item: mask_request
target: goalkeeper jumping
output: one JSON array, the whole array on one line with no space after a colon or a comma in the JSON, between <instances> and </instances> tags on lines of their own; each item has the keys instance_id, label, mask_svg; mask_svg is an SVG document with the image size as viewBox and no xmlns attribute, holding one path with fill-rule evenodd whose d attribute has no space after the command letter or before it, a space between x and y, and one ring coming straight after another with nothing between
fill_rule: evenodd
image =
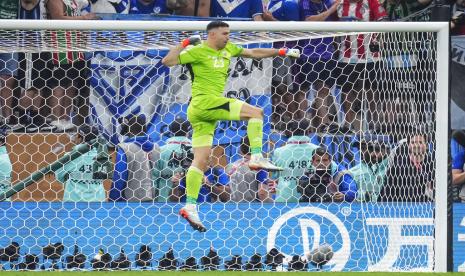
<instances>
[{"instance_id":1,"label":"goalkeeper jumping","mask_svg":"<svg viewBox=\"0 0 465 276\"><path fill-rule=\"evenodd\" d=\"M247 134L250 140L251 152L251 158L249 162L249 168L256 170L263 169L271 171L279 171L283 169L274 165L262 155L263 123L263 112L261 108L255 107L239 100L224 97L223 93L228 75L228 69L232 57L262 58L279 56L297 58L301 55L298 49L280 49L264 48L246 49L229 42L230 29L227 23L220 21L212 21L207 26L208 36L206 42L202 42L199 34L183 40L181 44L172 48L162 61L165 66L172 66L186 63L191 73L192 85L192 97L187 111L187 115L193 129L192 144L194 151L194 159L186 175L186 190L187 196L186 205L179 212L182 217L186 219L193 228L203 233L207 230L199 219L196 203L210 155L216 124L219 120L248 120Z\"/></svg>"}]
</instances>

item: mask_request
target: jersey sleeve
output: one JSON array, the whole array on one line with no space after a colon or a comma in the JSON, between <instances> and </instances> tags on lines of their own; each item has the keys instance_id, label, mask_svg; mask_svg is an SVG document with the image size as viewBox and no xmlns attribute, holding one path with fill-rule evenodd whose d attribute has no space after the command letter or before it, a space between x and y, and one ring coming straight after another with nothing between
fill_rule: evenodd
<instances>
[{"instance_id":1,"label":"jersey sleeve","mask_svg":"<svg viewBox=\"0 0 465 276\"><path fill-rule=\"evenodd\" d=\"M113 182L109 194L109 201L125 201L124 193L124 189L126 188L128 176L126 155L122 149L118 148L115 162L115 166L113 178Z\"/></svg>"},{"instance_id":2,"label":"jersey sleeve","mask_svg":"<svg viewBox=\"0 0 465 276\"><path fill-rule=\"evenodd\" d=\"M460 151L452 157L452 169L459 170L463 171L465 162L465 151Z\"/></svg>"},{"instance_id":3,"label":"jersey sleeve","mask_svg":"<svg viewBox=\"0 0 465 276\"><path fill-rule=\"evenodd\" d=\"M220 169L222 168L217 168L217 172L216 172L218 175L218 183L215 184L217 184L225 186L229 185L229 178L225 171L226 170Z\"/></svg>"},{"instance_id":4,"label":"jersey sleeve","mask_svg":"<svg viewBox=\"0 0 465 276\"><path fill-rule=\"evenodd\" d=\"M198 60L199 56L198 52L198 48L194 46L195 47L188 47L181 52L178 58L179 60L179 64L187 64L194 63Z\"/></svg>"},{"instance_id":5,"label":"jersey sleeve","mask_svg":"<svg viewBox=\"0 0 465 276\"><path fill-rule=\"evenodd\" d=\"M319 14L319 10L315 8L315 7L312 1L308 0L301 0L303 1L299 1L300 11L300 20L305 21L307 17L317 15Z\"/></svg>"},{"instance_id":6,"label":"jersey sleeve","mask_svg":"<svg viewBox=\"0 0 465 276\"><path fill-rule=\"evenodd\" d=\"M260 172L259 170L256 176L256 179L259 183L266 184L268 176L268 173L265 171L264 170L260 170Z\"/></svg>"},{"instance_id":7,"label":"jersey sleeve","mask_svg":"<svg viewBox=\"0 0 465 276\"><path fill-rule=\"evenodd\" d=\"M344 174L340 181L339 186L339 192L343 193L344 194L344 198L346 202L351 202L355 200L356 198L357 189L357 185L355 181L351 175L347 173L345 174Z\"/></svg>"},{"instance_id":8,"label":"jersey sleeve","mask_svg":"<svg viewBox=\"0 0 465 276\"><path fill-rule=\"evenodd\" d=\"M243 47L229 42L227 45L228 50L233 57L237 57L238 56L242 53L243 49Z\"/></svg>"},{"instance_id":9,"label":"jersey sleeve","mask_svg":"<svg viewBox=\"0 0 465 276\"><path fill-rule=\"evenodd\" d=\"M385 10L378 0L369 0L370 12L370 21L379 21L384 19L387 18L387 14Z\"/></svg>"}]
</instances>

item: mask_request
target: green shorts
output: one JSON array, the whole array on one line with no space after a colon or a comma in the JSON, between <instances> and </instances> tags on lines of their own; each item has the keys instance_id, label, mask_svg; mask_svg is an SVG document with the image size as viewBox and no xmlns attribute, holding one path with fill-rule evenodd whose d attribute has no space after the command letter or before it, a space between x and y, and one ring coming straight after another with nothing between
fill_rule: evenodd
<instances>
[{"instance_id":1,"label":"green shorts","mask_svg":"<svg viewBox=\"0 0 465 276\"><path fill-rule=\"evenodd\" d=\"M242 106L245 102L235 99L223 97L202 97L202 99L193 99L187 110L187 117L192 126L193 131L192 138L192 144L193 148L200 147L212 146L214 134L217 122L221 120L240 120L240 113ZM201 104L207 102L209 104Z\"/></svg>"}]
</instances>

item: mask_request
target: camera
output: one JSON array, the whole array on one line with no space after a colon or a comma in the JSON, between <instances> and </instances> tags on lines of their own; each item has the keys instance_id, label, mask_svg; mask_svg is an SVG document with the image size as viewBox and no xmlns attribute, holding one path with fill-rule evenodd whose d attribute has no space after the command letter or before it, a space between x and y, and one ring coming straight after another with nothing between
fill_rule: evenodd
<instances>
[{"instance_id":1,"label":"camera","mask_svg":"<svg viewBox=\"0 0 465 276\"><path fill-rule=\"evenodd\" d=\"M142 114L138 115L131 115L117 119L121 127L120 133L122 136L126 136L131 137L138 136L144 134L146 131L146 120L145 115Z\"/></svg>"},{"instance_id":2,"label":"camera","mask_svg":"<svg viewBox=\"0 0 465 276\"><path fill-rule=\"evenodd\" d=\"M332 173L330 169L312 169L307 171L304 176L299 179L298 187L298 191L301 195L300 202L327 202L332 201L332 198L328 191L328 188L332 180Z\"/></svg>"},{"instance_id":3,"label":"camera","mask_svg":"<svg viewBox=\"0 0 465 276\"><path fill-rule=\"evenodd\" d=\"M187 170L191 165L194 158L194 153L193 155L192 147L184 144L181 144L181 151L179 152L174 151L171 153L170 160L167 165L172 168L181 168L181 171L183 175L184 175Z\"/></svg>"}]
</instances>

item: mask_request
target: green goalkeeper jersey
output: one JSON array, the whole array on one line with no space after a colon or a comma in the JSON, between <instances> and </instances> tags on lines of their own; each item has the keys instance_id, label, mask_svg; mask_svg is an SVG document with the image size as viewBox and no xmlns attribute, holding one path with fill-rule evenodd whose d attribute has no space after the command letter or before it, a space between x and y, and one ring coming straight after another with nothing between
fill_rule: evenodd
<instances>
[{"instance_id":1,"label":"green goalkeeper jersey","mask_svg":"<svg viewBox=\"0 0 465 276\"><path fill-rule=\"evenodd\" d=\"M97 155L97 149L93 148L88 152L74 160L66 164L55 172L56 179L65 185L63 201L82 202L101 202L106 201L106 197L103 180L94 179L93 174L93 164Z\"/></svg>"},{"instance_id":2,"label":"green goalkeeper jersey","mask_svg":"<svg viewBox=\"0 0 465 276\"><path fill-rule=\"evenodd\" d=\"M242 53L243 48L230 42L227 43L224 49L218 50L211 49L205 42L195 46L188 47L179 54L179 64L188 64L192 79L192 104L200 106L204 109L210 108L211 101L205 101L203 96L214 96L219 97L223 96L224 88L227 80L229 67L232 57L237 57Z\"/></svg>"},{"instance_id":3,"label":"green goalkeeper jersey","mask_svg":"<svg viewBox=\"0 0 465 276\"><path fill-rule=\"evenodd\" d=\"M5 146L0 146L0 192L6 192L7 189L10 188L11 182L12 169L12 165L8 154Z\"/></svg>"}]
</instances>

